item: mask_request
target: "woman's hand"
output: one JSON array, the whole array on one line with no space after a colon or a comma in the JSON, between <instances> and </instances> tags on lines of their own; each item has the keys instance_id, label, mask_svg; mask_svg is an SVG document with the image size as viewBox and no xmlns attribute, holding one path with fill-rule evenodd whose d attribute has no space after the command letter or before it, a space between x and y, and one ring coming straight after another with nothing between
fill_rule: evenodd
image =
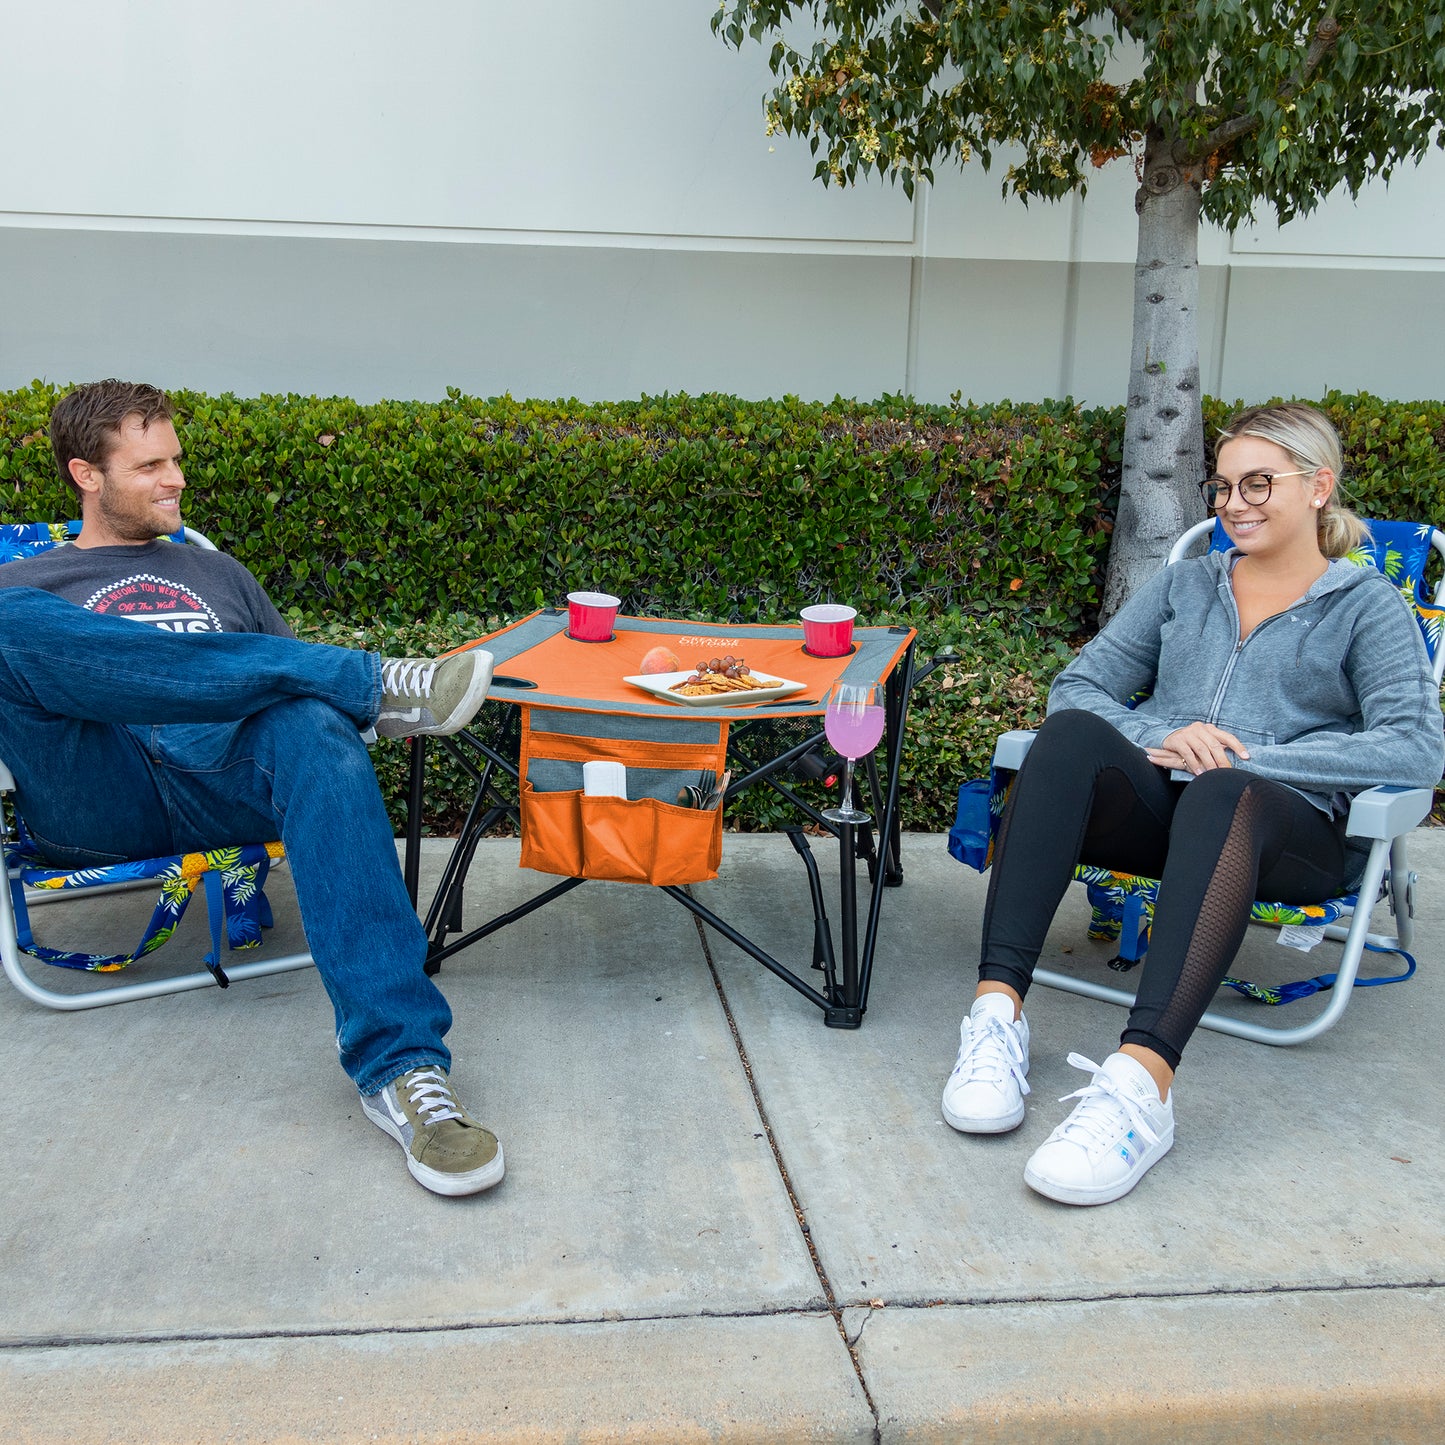
<instances>
[{"instance_id":1,"label":"woman's hand","mask_svg":"<svg viewBox=\"0 0 1445 1445\"><path fill-rule=\"evenodd\" d=\"M1147 758L1157 766L1187 771L1196 776L1210 768L1227 768L1232 766L1229 750L1245 761L1249 758L1248 750L1233 734L1206 722L1196 722L1171 732L1159 747L1145 749Z\"/></svg>"}]
</instances>

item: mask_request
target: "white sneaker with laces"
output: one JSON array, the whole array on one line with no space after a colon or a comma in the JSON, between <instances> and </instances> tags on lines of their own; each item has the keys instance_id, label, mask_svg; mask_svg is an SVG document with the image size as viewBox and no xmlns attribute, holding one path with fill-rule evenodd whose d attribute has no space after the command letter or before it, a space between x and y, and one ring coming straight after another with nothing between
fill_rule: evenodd
<instances>
[{"instance_id":1,"label":"white sneaker with laces","mask_svg":"<svg viewBox=\"0 0 1445 1445\"><path fill-rule=\"evenodd\" d=\"M1026 1077L1029 1067L1029 1029L1024 1017L1014 1020L1012 998L998 992L977 997L960 1027L960 1046L956 1062L942 1094L942 1111L945 1121L956 1130L972 1133L1000 1133L1015 1129L1025 1116L1024 1096L1031 1092Z\"/></svg>"},{"instance_id":2,"label":"white sneaker with laces","mask_svg":"<svg viewBox=\"0 0 1445 1445\"><path fill-rule=\"evenodd\" d=\"M1161 1102L1153 1079L1139 1062L1123 1052L1115 1052L1101 1066L1076 1053L1068 1054L1068 1064L1094 1074L1090 1084L1060 1100L1079 1099L1072 1113L1033 1154L1024 1170L1024 1182L1036 1192L1065 1204L1090 1205L1112 1202L1131 1191L1148 1169L1170 1149L1174 1140L1172 1089L1169 1099Z\"/></svg>"}]
</instances>

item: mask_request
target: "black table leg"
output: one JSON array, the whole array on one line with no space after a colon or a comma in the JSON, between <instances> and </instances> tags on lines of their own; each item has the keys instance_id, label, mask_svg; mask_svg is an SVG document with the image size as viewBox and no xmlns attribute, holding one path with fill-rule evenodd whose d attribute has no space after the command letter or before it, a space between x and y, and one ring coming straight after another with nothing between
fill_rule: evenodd
<instances>
[{"instance_id":1,"label":"black table leg","mask_svg":"<svg viewBox=\"0 0 1445 1445\"><path fill-rule=\"evenodd\" d=\"M901 822L899 802L901 764L907 709L914 681L915 645L910 644L900 665L889 678L887 685L888 719L888 776L884 809L879 831L883 866L881 881L886 885L901 883ZM860 1010L866 1010L881 911L883 888L876 885L872 891L860 966L859 995ZM889 879L890 865L895 876Z\"/></svg>"},{"instance_id":2,"label":"black table leg","mask_svg":"<svg viewBox=\"0 0 1445 1445\"><path fill-rule=\"evenodd\" d=\"M813 967L824 973L826 993L831 1000L838 997L835 957L818 868L804 829L797 827L788 827L784 831L805 865L814 917L814 952Z\"/></svg>"},{"instance_id":3,"label":"black table leg","mask_svg":"<svg viewBox=\"0 0 1445 1445\"><path fill-rule=\"evenodd\" d=\"M404 881L413 909L417 907L419 890L420 846L423 814L424 776L426 737L415 737L410 740L409 777L406 828L406 845L404 865Z\"/></svg>"},{"instance_id":4,"label":"black table leg","mask_svg":"<svg viewBox=\"0 0 1445 1445\"><path fill-rule=\"evenodd\" d=\"M860 1004L856 885L856 853L855 824L839 823L842 991L840 1000L824 1011L825 1026L832 1028L855 1029L861 1026L863 1010Z\"/></svg>"}]
</instances>

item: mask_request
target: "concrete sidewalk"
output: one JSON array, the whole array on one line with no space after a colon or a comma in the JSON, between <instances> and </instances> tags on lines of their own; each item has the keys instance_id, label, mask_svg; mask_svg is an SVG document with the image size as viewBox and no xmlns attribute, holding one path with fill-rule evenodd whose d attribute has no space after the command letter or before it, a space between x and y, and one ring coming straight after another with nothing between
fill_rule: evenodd
<instances>
[{"instance_id":1,"label":"concrete sidewalk","mask_svg":"<svg viewBox=\"0 0 1445 1445\"><path fill-rule=\"evenodd\" d=\"M0 1441L31 1442L923 1439L986 1441L1423 1440L1445 1439L1445 1179L1439 1037L1445 1014L1445 832L1419 831L1411 846L1422 880L1416 979L1358 993L1339 1028L1290 1051L1199 1033L1179 1077L1176 1148L1127 1199L1093 1211L1053 1205L1022 1185L1025 1158L1068 1109L1056 1100L1085 1081L1063 1057L1109 1053L1123 1019L1114 1007L1039 988L1029 999L1034 1058L1027 1120L1014 1135L967 1139L942 1124L937 1104L970 988L985 883L947 857L940 837L904 838L905 885L887 893L871 1005L861 1031L829 1032L811 1006L654 890L591 883L459 956L444 968L459 1092L505 1140L509 1176L491 1193L462 1201L433 1197L410 1180L397 1146L367 1122L330 1054L331 1011L313 971L64 1016L0 991L10 1165L0 1183ZM785 838L728 836L722 876L699 895L781 957L805 962L811 950L802 869ZM467 909L477 921L538 891L510 842L481 846ZM1111 949L1085 942L1083 890L1072 890L1045 955L1052 965L1100 970ZM1303 958L1254 932L1239 971L1264 982L1333 969L1336 946ZM135 934L149 900L108 898L72 905L70 938ZM189 968L201 950L201 905L153 966ZM275 884L280 952L299 939L289 881ZM445 845L431 843L425 871L435 878Z\"/></svg>"}]
</instances>

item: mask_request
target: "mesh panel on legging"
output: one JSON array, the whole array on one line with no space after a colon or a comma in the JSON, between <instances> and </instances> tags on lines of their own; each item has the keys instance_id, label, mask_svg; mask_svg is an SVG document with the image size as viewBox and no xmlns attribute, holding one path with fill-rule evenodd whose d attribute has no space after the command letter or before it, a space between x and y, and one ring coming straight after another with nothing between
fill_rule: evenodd
<instances>
[{"instance_id":1,"label":"mesh panel on legging","mask_svg":"<svg viewBox=\"0 0 1445 1445\"><path fill-rule=\"evenodd\" d=\"M1193 781L1176 815L1168 861L1162 878L1153 931L1137 995L1122 1041L1150 1047L1177 1069L1183 1049L1216 992L1244 938L1253 901L1260 895L1289 902L1315 902L1338 891L1343 881L1344 858L1342 825L1277 783L1230 770L1216 770Z\"/></svg>"},{"instance_id":2,"label":"mesh panel on legging","mask_svg":"<svg viewBox=\"0 0 1445 1445\"><path fill-rule=\"evenodd\" d=\"M1256 822L1259 806L1258 791L1246 788L1239 798L1230 827L1199 908L1174 990L1152 1030L1180 1052L1209 1003L1243 940L1257 884L1261 837Z\"/></svg>"}]
</instances>

